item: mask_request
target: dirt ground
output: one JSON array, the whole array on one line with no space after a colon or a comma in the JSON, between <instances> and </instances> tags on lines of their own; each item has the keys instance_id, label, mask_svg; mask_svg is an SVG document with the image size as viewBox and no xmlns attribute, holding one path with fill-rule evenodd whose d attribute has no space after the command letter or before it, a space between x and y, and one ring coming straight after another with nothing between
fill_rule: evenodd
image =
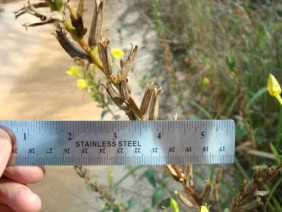
<instances>
[{"instance_id":1,"label":"dirt ground","mask_svg":"<svg viewBox=\"0 0 282 212\"><path fill-rule=\"evenodd\" d=\"M25 119L32 120L95 120L100 119L101 110L96 105L85 91L81 91L76 88L76 83L74 79L66 75L66 71L73 62L71 58L62 50L56 41L52 33L54 29L53 26L46 26L25 30L22 24L31 20L31 16L25 16L15 21L13 12L19 9L26 1L6 1L2 8L0 15L0 40L1 40L0 51L0 119L5 120L21 120ZM72 167L46 167L46 176L43 181L30 187L42 198L43 204L42 211L88 211L97 211L101 208L100 203L94 194L88 191L83 180L78 177ZM105 19L105 29L111 29L113 47L118 47L120 43L118 37L115 26L117 26L117 16L121 15L130 5L129 1L112 1L108 0L106 6ZM91 167L93 177L103 184L107 182L107 173L108 167ZM135 192L143 188L144 184L140 184L138 188L136 183L131 178L123 185L125 191ZM140 44L143 34L135 33L139 36L132 34L123 44L126 48L130 47L129 43ZM123 176L129 170L128 167L113 167L114 179L117 180ZM141 64L149 60L150 56L144 49L150 50L150 45L145 45L139 55L139 59L137 63ZM133 22L138 15L135 10L131 15L129 19L125 19L129 25ZM86 0L87 11L91 11L93 1ZM86 18L89 23L91 15L87 12ZM145 205L149 203L144 195Z\"/></svg>"}]
</instances>

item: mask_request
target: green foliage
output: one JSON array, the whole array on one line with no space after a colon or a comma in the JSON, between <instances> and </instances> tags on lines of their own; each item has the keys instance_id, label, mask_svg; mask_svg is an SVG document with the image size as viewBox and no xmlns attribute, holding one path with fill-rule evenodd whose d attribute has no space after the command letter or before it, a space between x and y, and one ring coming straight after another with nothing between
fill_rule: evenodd
<instances>
[{"instance_id":1,"label":"green foliage","mask_svg":"<svg viewBox=\"0 0 282 212\"><path fill-rule=\"evenodd\" d=\"M161 186L159 186L154 192L152 196L152 207L154 207L160 202L163 197L165 192L165 188Z\"/></svg>"},{"instance_id":2,"label":"green foliage","mask_svg":"<svg viewBox=\"0 0 282 212\"><path fill-rule=\"evenodd\" d=\"M279 155L278 151L281 147L282 141L282 123L281 108L274 98L268 95L266 85L267 77L270 72L277 76L277 81L282 82L281 72L282 68L282 27L281 4L277 1L222 1L202 0L180 1L176 4L172 1L161 1L155 0L152 4L152 10L150 14L156 29L162 42L166 41L169 46L176 74L172 79L169 73L163 73L167 69L167 52L163 49L164 44L160 43L159 49L155 52L156 66L152 68L150 77L146 74L145 78L154 78L163 85L166 96L175 102L175 97L183 103L178 105L179 116L184 119L194 119L231 118L236 121L236 144L241 149L237 153L238 160L235 167L239 170L238 182L242 182L243 178L251 179L251 167L260 164L274 163L262 157L251 157L246 153L250 148ZM275 184L269 187L272 195L271 199L267 199L268 203L264 207L264 211L277 206L276 202L282 202L280 194L281 190L281 182L277 180L280 187ZM178 89L174 89L171 79L175 80ZM276 166L282 161L276 160ZM167 100L168 104L172 101ZM281 172L278 178L282 176ZM230 189L226 190L232 193Z\"/></svg>"}]
</instances>

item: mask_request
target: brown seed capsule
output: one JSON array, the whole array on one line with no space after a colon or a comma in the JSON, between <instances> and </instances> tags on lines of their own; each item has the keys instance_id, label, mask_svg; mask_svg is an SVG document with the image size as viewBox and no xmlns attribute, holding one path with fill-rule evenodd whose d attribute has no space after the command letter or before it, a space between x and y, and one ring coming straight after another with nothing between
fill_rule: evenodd
<instances>
[{"instance_id":1,"label":"brown seed capsule","mask_svg":"<svg viewBox=\"0 0 282 212\"><path fill-rule=\"evenodd\" d=\"M107 83L106 86L105 86L108 93L113 102L119 107L121 106L123 102L120 98L118 94L114 89L111 84L112 83Z\"/></svg>"},{"instance_id":2,"label":"brown seed capsule","mask_svg":"<svg viewBox=\"0 0 282 212\"><path fill-rule=\"evenodd\" d=\"M128 84L127 81L124 80L120 82L119 85L119 90L121 99L126 100L128 100L130 95L129 90Z\"/></svg>"},{"instance_id":3,"label":"brown seed capsule","mask_svg":"<svg viewBox=\"0 0 282 212\"><path fill-rule=\"evenodd\" d=\"M129 93L130 95L131 93L131 79L129 75L126 80L127 82Z\"/></svg>"},{"instance_id":4,"label":"brown seed capsule","mask_svg":"<svg viewBox=\"0 0 282 212\"><path fill-rule=\"evenodd\" d=\"M184 195L177 191L175 191L175 193L182 202L183 203L188 207L190 208L194 207L192 203L187 199L186 200L186 196L185 198Z\"/></svg>"},{"instance_id":5,"label":"brown seed capsule","mask_svg":"<svg viewBox=\"0 0 282 212\"><path fill-rule=\"evenodd\" d=\"M28 6L27 7L25 6L17 11L14 12L15 16L16 19L22 15L29 12L33 12L34 8L33 10L32 7L35 8L42 8L49 7L47 3L45 2L33 3L32 5L29 1L28 3ZM34 15L36 16L40 14L36 14L34 11ZM37 16L40 18L43 16Z\"/></svg>"},{"instance_id":6,"label":"brown seed capsule","mask_svg":"<svg viewBox=\"0 0 282 212\"><path fill-rule=\"evenodd\" d=\"M140 113L141 115L145 115L149 107L151 99L152 96L154 91L154 87L153 83L149 84L146 83L145 91L140 107Z\"/></svg>"},{"instance_id":7,"label":"brown seed capsule","mask_svg":"<svg viewBox=\"0 0 282 212\"><path fill-rule=\"evenodd\" d=\"M83 19L84 7L84 0L80 0L78 6L76 13L76 16L73 12L70 6L69 9L71 13L71 20L72 24L75 28L76 30L77 36L81 38L82 37L86 34L87 30L85 26L84 25Z\"/></svg>"},{"instance_id":8,"label":"brown seed capsule","mask_svg":"<svg viewBox=\"0 0 282 212\"><path fill-rule=\"evenodd\" d=\"M159 107L159 97L161 90L161 88L154 87L154 91L152 96L149 112L149 120L157 120Z\"/></svg>"},{"instance_id":9,"label":"brown seed capsule","mask_svg":"<svg viewBox=\"0 0 282 212\"><path fill-rule=\"evenodd\" d=\"M132 46L132 47L131 51L129 55L126 59L121 62L121 69L120 71L122 79L126 79L130 70L132 69L137 53L137 46Z\"/></svg>"},{"instance_id":10,"label":"brown seed capsule","mask_svg":"<svg viewBox=\"0 0 282 212\"><path fill-rule=\"evenodd\" d=\"M91 61L91 59L89 55L88 55L83 51L72 44L72 43L67 37L65 33L60 29L61 30L56 30L56 35L55 35L58 41L65 51L72 57L77 57L83 59L87 59L85 60Z\"/></svg>"},{"instance_id":11,"label":"brown seed capsule","mask_svg":"<svg viewBox=\"0 0 282 212\"><path fill-rule=\"evenodd\" d=\"M110 76L112 73L112 58L110 53L108 52L112 51L110 49L110 43L108 38L102 38L100 43L98 45L98 50L100 59L102 62L105 74L108 76Z\"/></svg>"},{"instance_id":12,"label":"brown seed capsule","mask_svg":"<svg viewBox=\"0 0 282 212\"><path fill-rule=\"evenodd\" d=\"M129 118L131 120L137 120L137 116L135 115L133 111L129 110L128 111L127 109L126 114Z\"/></svg>"},{"instance_id":13,"label":"brown seed capsule","mask_svg":"<svg viewBox=\"0 0 282 212\"><path fill-rule=\"evenodd\" d=\"M102 27L103 17L103 0L94 0L94 11L92 20L91 27L89 34L88 42L89 46L93 47L97 45L99 43L101 36Z\"/></svg>"},{"instance_id":14,"label":"brown seed capsule","mask_svg":"<svg viewBox=\"0 0 282 212\"><path fill-rule=\"evenodd\" d=\"M82 17L84 12L84 0L79 0L79 2L77 10L77 17Z\"/></svg>"}]
</instances>

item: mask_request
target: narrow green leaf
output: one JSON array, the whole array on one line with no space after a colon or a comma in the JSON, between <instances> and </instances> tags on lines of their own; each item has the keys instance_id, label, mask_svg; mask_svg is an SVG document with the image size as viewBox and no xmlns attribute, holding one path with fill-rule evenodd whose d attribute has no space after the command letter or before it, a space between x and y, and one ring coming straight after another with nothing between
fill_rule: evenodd
<instances>
[{"instance_id":1,"label":"narrow green leaf","mask_svg":"<svg viewBox=\"0 0 282 212\"><path fill-rule=\"evenodd\" d=\"M167 198L163 200L162 200L158 206L158 209L163 210L164 210L170 207L170 199L172 198Z\"/></svg>"},{"instance_id":2,"label":"narrow green leaf","mask_svg":"<svg viewBox=\"0 0 282 212\"><path fill-rule=\"evenodd\" d=\"M156 184L157 184L156 180L155 175L156 174L154 170L150 169L147 169L140 177L140 179L146 178L151 185L155 188L156 188Z\"/></svg>"},{"instance_id":3,"label":"narrow green leaf","mask_svg":"<svg viewBox=\"0 0 282 212\"><path fill-rule=\"evenodd\" d=\"M152 207L155 207L161 200L164 194L165 190L165 188L163 187L158 187L155 191L152 197Z\"/></svg>"},{"instance_id":4,"label":"narrow green leaf","mask_svg":"<svg viewBox=\"0 0 282 212\"><path fill-rule=\"evenodd\" d=\"M109 111L110 110L103 110L101 114L101 119L103 119Z\"/></svg>"},{"instance_id":5,"label":"narrow green leaf","mask_svg":"<svg viewBox=\"0 0 282 212\"><path fill-rule=\"evenodd\" d=\"M255 101L257 99L263 94L267 92L267 87L263 87L265 88L262 88L255 93L252 97L247 103L247 106L250 107Z\"/></svg>"},{"instance_id":6,"label":"narrow green leaf","mask_svg":"<svg viewBox=\"0 0 282 212\"><path fill-rule=\"evenodd\" d=\"M137 205L138 199L136 197L132 197L127 203L127 208L129 209L133 208Z\"/></svg>"}]
</instances>

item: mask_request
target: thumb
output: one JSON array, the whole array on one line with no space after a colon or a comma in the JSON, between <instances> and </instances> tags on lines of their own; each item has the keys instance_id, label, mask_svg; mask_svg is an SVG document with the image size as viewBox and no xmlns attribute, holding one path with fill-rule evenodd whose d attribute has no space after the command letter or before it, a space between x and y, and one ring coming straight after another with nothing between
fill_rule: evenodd
<instances>
[{"instance_id":1,"label":"thumb","mask_svg":"<svg viewBox=\"0 0 282 212\"><path fill-rule=\"evenodd\" d=\"M9 159L10 157L11 151L12 149L11 140L7 132L0 128L0 179L2 175Z\"/></svg>"}]
</instances>

